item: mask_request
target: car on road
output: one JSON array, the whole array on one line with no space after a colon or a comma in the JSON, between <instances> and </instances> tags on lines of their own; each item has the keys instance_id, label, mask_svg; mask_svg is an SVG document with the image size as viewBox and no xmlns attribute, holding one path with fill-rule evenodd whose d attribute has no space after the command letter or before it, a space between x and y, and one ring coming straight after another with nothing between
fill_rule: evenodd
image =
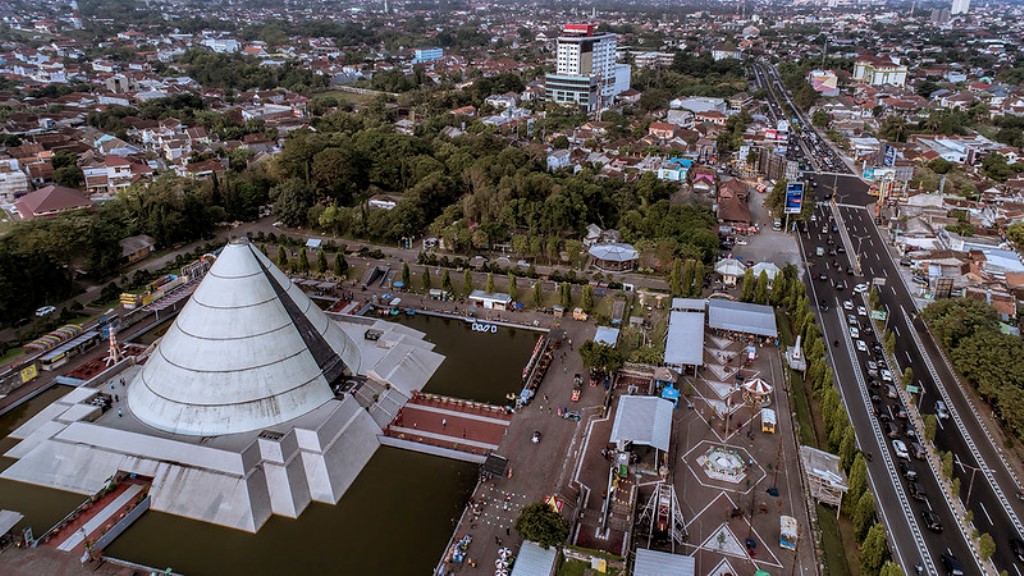
<instances>
[{"instance_id":1,"label":"car on road","mask_svg":"<svg viewBox=\"0 0 1024 576\"><path fill-rule=\"evenodd\" d=\"M907 480L912 481L916 480L918 476L917 472L913 469L909 462L900 462L898 466L900 472Z\"/></svg>"},{"instance_id":2,"label":"car on road","mask_svg":"<svg viewBox=\"0 0 1024 576\"><path fill-rule=\"evenodd\" d=\"M1009 540L1010 548L1014 555L1019 561L1024 562L1024 541L1017 538L1013 538Z\"/></svg>"},{"instance_id":3,"label":"car on road","mask_svg":"<svg viewBox=\"0 0 1024 576\"><path fill-rule=\"evenodd\" d=\"M917 481L913 481L908 483L908 491L911 497L916 500L923 501L927 500L927 494L923 487Z\"/></svg>"},{"instance_id":4,"label":"car on road","mask_svg":"<svg viewBox=\"0 0 1024 576\"><path fill-rule=\"evenodd\" d=\"M912 260L908 258L904 258L899 261L900 266L909 267L913 265L913 260Z\"/></svg>"},{"instance_id":5,"label":"car on road","mask_svg":"<svg viewBox=\"0 0 1024 576\"><path fill-rule=\"evenodd\" d=\"M917 437L915 425L911 422L907 422L905 426L904 435L909 438L914 439Z\"/></svg>"},{"instance_id":6,"label":"car on road","mask_svg":"<svg viewBox=\"0 0 1024 576\"><path fill-rule=\"evenodd\" d=\"M865 342L862 340L858 339L856 340L855 341L855 345L858 351L863 352L867 352L867 346Z\"/></svg>"},{"instance_id":7,"label":"car on road","mask_svg":"<svg viewBox=\"0 0 1024 576\"><path fill-rule=\"evenodd\" d=\"M848 314L847 317L847 321L849 325L854 326L858 326L858 322L856 316L852 314Z\"/></svg>"},{"instance_id":8,"label":"car on road","mask_svg":"<svg viewBox=\"0 0 1024 576\"><path fill-rule=\"evenodd\" d=\"M867 362L867 366L869 370L875 370L879 369L877 364L874 360L868 360Z\"/></svg>"},{"instance_id":9,"label":"car on road","mask_svg":"<svg viewBox=\"0 0 1024 576\"><path fill-rule=\"evenodd\" d=\"M963 576L964 572L960 563L956 557L948 552L943 552L940 557L940 561L946 571L947 576Z\"/></svg>"},{"instance_id":10,"label":"car on road","mask_svg":"<svg viewBox=\"0 0 1024 576\"><path fill-rule=\"evenodd\" d=\"M899 397L898 391L894 385L888 385L886 388L886 395L888 398L895 399Z\"/></svg>"},{"instance_id":11,"label":"car on road","mask_svg":"<svg viewBox=\"0 0 1024 576\"><path fill-rule=\"evenodd\" d=\"M825 313L829 312L830 308L829 304L826 300L822 299L819 303L819 309L824 313Z\"/></svg>"},{"instance_id":12,"label":"car on road","mask_svg":"<svg viewBox=\"0 0 1024 576\"><path fill-rule=\"evenodd\" d=\"M839 230L837 224L833 223L831 226L831 231L834 233L838 233Z\"/></svg>"},{"instance_id":13,"label":"car on road","mask_svg":"<svg viewBox=\"0 0 1024 576\"><path fill-rule=\"evenodd\" d=\"M735 241L735 245L740 246L746 246L748 245L748 241L743 238L739 238Z\"/></svg>"},{"instance_id":14,"label":"car on road","mask_svg":"<svg viewBox=\"0 0 1024 576\"><path fill-rule=\"evenodd\" d=\"M930 510L925 510L920 513L926 527L933 532L942 532L943 527L937 514Z\"/></svg>"},{"instance_id":15,"label":"car on road","mask_svg":"<svg viewBox=\"0 0 1024 576\"><path fill-rule=\"evenodd\" d=\"M921 443L916 441L911 443L910 447L914 457L919 460L923 460L927 457L927 452Z\"/></svg>"},{"instance_id":16,"label":"car on road","mask_svg":"<svg viewBox=\"0 0 1024 576\"><path fill-rule=\"evenodd\" d=\"M34 312L37 317L44 317L56 311L56 308L53 306L42 306Z\"/></svg>"},{"instance_id":17,"label":"car on road","mask_svg":"<svg viewBox=\"0 0 1024 576\"><path fill-rule=\"evenodd\" d=\"M826 281L828 280L828 276L823 272L819 274L818 279L820 281Z\"/></svg>"},{"instance_id":18,"label":"car on road","mask_svg":"<svg viewBox=\"0 0 1024 576\"><path fill-rule=\"evenodd\" d=\"M857 314L860 316L867 316L867 312L866 307L862 306L858 306L857 309Z\"/></svg>"},{"instance_id":19,"label":"car on road","mask_svg":"<svg viewBox=\"0 0 1024 576\"><path fill-rule=\"evenodd\" d=\"M879 372L881 377L884 382L893 382L892 372L888 369L884 369Z\"/></svg>"},{"instance_id":20,"label":"car on road","mask_svg":"<svg viewBox=\"0 0 1024 576\"><path fill-rule=\"evenodd\" d=\"M867 292L869 288L867 284L862 283L858 284L854 287L854 292L859 294L862 293Z\"/></svg>"},{"instance_id":21,"label":"car on road","mask_svg":"<svg viewBox=\"0 0 1024 576\"><path fill-rule=\"evenodd\" d=\"M936 416L940 419L948 419L950 416L946 405L944 401L937 401L935 405L936 409Z\"/></svg>"},{"instance_id":22,"label":"car on road","mask_svg":"<svg viewBox=\"0 0 1024 576\"><path fill-rule=\"evenodd\" d=\"M844 246L840 245L837 249L838 253L843 254L847 253L846 252L846 248Z\"/></svg>"},{"instance_id":23,"label":"car on road","mask_svg":"<svg viewBox=\"0 0 1024 576\"><path fill-rule=\"evenodd\" d=\"M854 310L854 306L853 302L849 300L845 300L843 303L843 308L846 310Z\"/></svg>"},{"instance_id":24,"label":"car on road","mask_svg":"<svg viewBox=\"0 0 1024 576\"><path fill-rule=\"evenodd\" d=\"M891 442L896 457L902 459L907 460L911 459L905 443L901 440L897 439L893 439Z\"/></svg>"},{"instance_id":25,"label":"car on road","mask_svg":"<svg viewBox=\"0 0 1024 576\"><path fill-rule=\"evenodd\" d=\"M851 338L857 339L860 337L860 333L858 328L854 326L850 326L849 331Z\"/></svg>"},{"instance_id":26,"label":"car on road","mask_svg":"<svg viewBox=\"0 0 1024 576\"><path fill-rule=\"evenodd\" d=\"M845 290L847 286L845 282L841 280L838 280L834 285L835 290L839 291L843 291Z\"/></svg>"}]
</instances>

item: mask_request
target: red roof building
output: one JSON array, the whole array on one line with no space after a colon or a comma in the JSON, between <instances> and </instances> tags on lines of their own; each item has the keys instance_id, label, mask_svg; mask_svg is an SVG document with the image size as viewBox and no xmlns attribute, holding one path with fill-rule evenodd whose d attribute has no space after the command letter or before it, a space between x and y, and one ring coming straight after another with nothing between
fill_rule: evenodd
<instances>
[{"instance_id":1,"label":"red roof building","mask_svg":"<svg viewBox=\"0 0 1024 576\"><path fill-rule=\"evenodd\" d=\"M64 187L51 185L25 195L16 202L16 209L24 220L53 217L68 211L85 208L91 208L95 205L78 190Z\"/></svg>"}]
</instances>

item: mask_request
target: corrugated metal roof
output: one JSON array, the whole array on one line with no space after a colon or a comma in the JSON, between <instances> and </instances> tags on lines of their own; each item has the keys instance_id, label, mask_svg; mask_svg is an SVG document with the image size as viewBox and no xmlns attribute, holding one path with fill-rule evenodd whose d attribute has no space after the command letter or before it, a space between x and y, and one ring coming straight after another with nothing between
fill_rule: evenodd
<instances>
[{"instance_id":1,"label":"corrugated metal roof","mask_svg":"<svg viewBox=\"0 0 1024 576\"><path fill-rule=\"evenodd\" d=\"M24 518L24 515L20 513L8 510L0 510L0 534L5 534L15 527L14 526Z\"/></svg>"},{"instance_id":2,"label":"corrugated metal roof","mask_svg":"<svg viewBox=\"0 0 1024 576\"><path fill-rule=\"evenodd\" d=\"M770 306L741 302L734 302L722 299L711 299L708 305L708 324L711 328L770 337L777 337L778 333L774 311Z\"/></svg>"},{"instance_id":3,"label":"corrugated metal roof","mask_svg":"<svg viewBox=\"0 0 1024 576\"><path fill-rule=\"evenodd\" d=\"M689 312L673 311L670 315L669 327L664 356L664 363L673 366L686 366L703 365L704 317L703 312Z\"/></svg>"},{"instance_id":4,"label":"corrugated metal roof","mask_svg":"<svg viewBox=\"0 0 1024 576\"><path fill-rule=\"evenodd\" d=\"M688 311L704 311L707 307L707 300L703 299L689 298L673 298L671 302L671 310Z\"/></svg>"},{"instance_id":5,"label":"corrugated metal roof","mask_svg":"<svg viewBox=\"0 0 1024 576\"><path fill-rule=\"evenodd\" d=\"M690 556L684 556L641 548L637 548L632 576L695 576L695 559Z\"/></svg>"},{"instance_id":6,"label":"corrugated metal roof","mask_svg":"<svg viewBox=\"0 0 1024 576\"><path fill-rule=\"evenodd\" d=\"M557 555L557 550L553 547L547 549L543 548L538 544L530 541L524 541L515 562L511 576L551 576L554 572Z\"/></svg>"},{"instance_id":7,"label":"corrugated metal roof","mask_svg":"<svg viewBox=\"0 0 1024 576\"><path fill-rule=\"evenodd\" d=\"M663 451L668 451L671 431L673 402L652 396L622 396L619 401L609 442L632 442L636 444L651 446Z\"/></svg>"}]
</instances>

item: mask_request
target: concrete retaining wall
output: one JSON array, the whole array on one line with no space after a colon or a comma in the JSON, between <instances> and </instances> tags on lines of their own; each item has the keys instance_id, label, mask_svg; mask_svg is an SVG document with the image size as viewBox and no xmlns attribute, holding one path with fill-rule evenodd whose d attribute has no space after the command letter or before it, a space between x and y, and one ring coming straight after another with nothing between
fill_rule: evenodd
<instances>
[{"instance_id":1,"label":"concrete retaining wall","mask_svg":"<svg viewBox=\"0 0 1024 576\"><path fill-rule=\"evenodd\" d=\"M464 452L410 441L382 435L377 437L382 445L448 458L476 464L483 464L487 457L483 455L472 454Z\"/></svg>"}]
</instances>

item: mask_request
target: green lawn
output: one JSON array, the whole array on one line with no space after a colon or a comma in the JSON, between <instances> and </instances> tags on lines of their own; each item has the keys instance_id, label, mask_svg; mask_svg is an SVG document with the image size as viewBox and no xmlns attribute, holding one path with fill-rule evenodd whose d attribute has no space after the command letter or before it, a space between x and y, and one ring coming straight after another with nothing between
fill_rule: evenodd
<instances>
[{"instance_id":1,"label":"green lawn","mask_svg":"<svg viewBox=\"0 0 1024 576\"><path fill-rule=\"evenodd\" d=\"M785 370L790 382L791 397L799 428L799 439L802 444L818 447L818 443L814 421L812 417L808 395L803 378L798 372L786 367ZM776 314L782 342L787 346L792 345L794 340L787 317L777 311Z\"/></svg>"},{"instance_id":2,"label":"green lawn","mask_svg":"<svg viewBox=\"0 0 1024 576\"><path fill-rule=\"evenodd\" d=\"M365 105L370 103L376 96L369 94L360 94L337 90L318 93L314 95L314 99L319 96L329 96L333 97L338 101L339 105L351 104L354 105Z\"/></svg>"},{"instance_id":3,"label":"green lawn","mask_svg":"<svg viewBox=\"0 0 1024 576\"><path fill-rule=\"evenodd\" d=\"M0 212L0 237L1 237L9 233L13 227L14 223L10 216L4 213Z\"/></svg>"},{"instance_id":4,"label":"green lawn","mask_svg":"<svg viewBox=\"0 0 1024 576\"><path fill-rule=\"evenodd\" d=\"M24 349L20 346L16 346L11 348L4 354L0 358L0 365L7 365L20 356L24 353Z\"/></svg>"},{"instance_id":5,"label":"green lawn","mask_svg":"<svg viewBox=\"0 0 1024 576\"><path fill-rule=\"evenodd\" d=\"M835 511L819 503L817 509L818 526L821 532L822 549L829 576L851 576L852 572L848 560L848 552L844 547L835 516Z\"/></svg>"},{"instance_id":6,"label":"green lawn","mask_svg":"<svg viewBox=\"0 0 1024 576\"><path fill-rule=\"evenodd\" d=\"M583 561L572 559L568 559L563 561L558 570L555 576L586 576L589 572L590 565ZM605 574L609 576L617 576L622 574L621 570L614 568L609 568ZM595 570L593 574L598 574Z\"/></svg>"}]
</instances>

